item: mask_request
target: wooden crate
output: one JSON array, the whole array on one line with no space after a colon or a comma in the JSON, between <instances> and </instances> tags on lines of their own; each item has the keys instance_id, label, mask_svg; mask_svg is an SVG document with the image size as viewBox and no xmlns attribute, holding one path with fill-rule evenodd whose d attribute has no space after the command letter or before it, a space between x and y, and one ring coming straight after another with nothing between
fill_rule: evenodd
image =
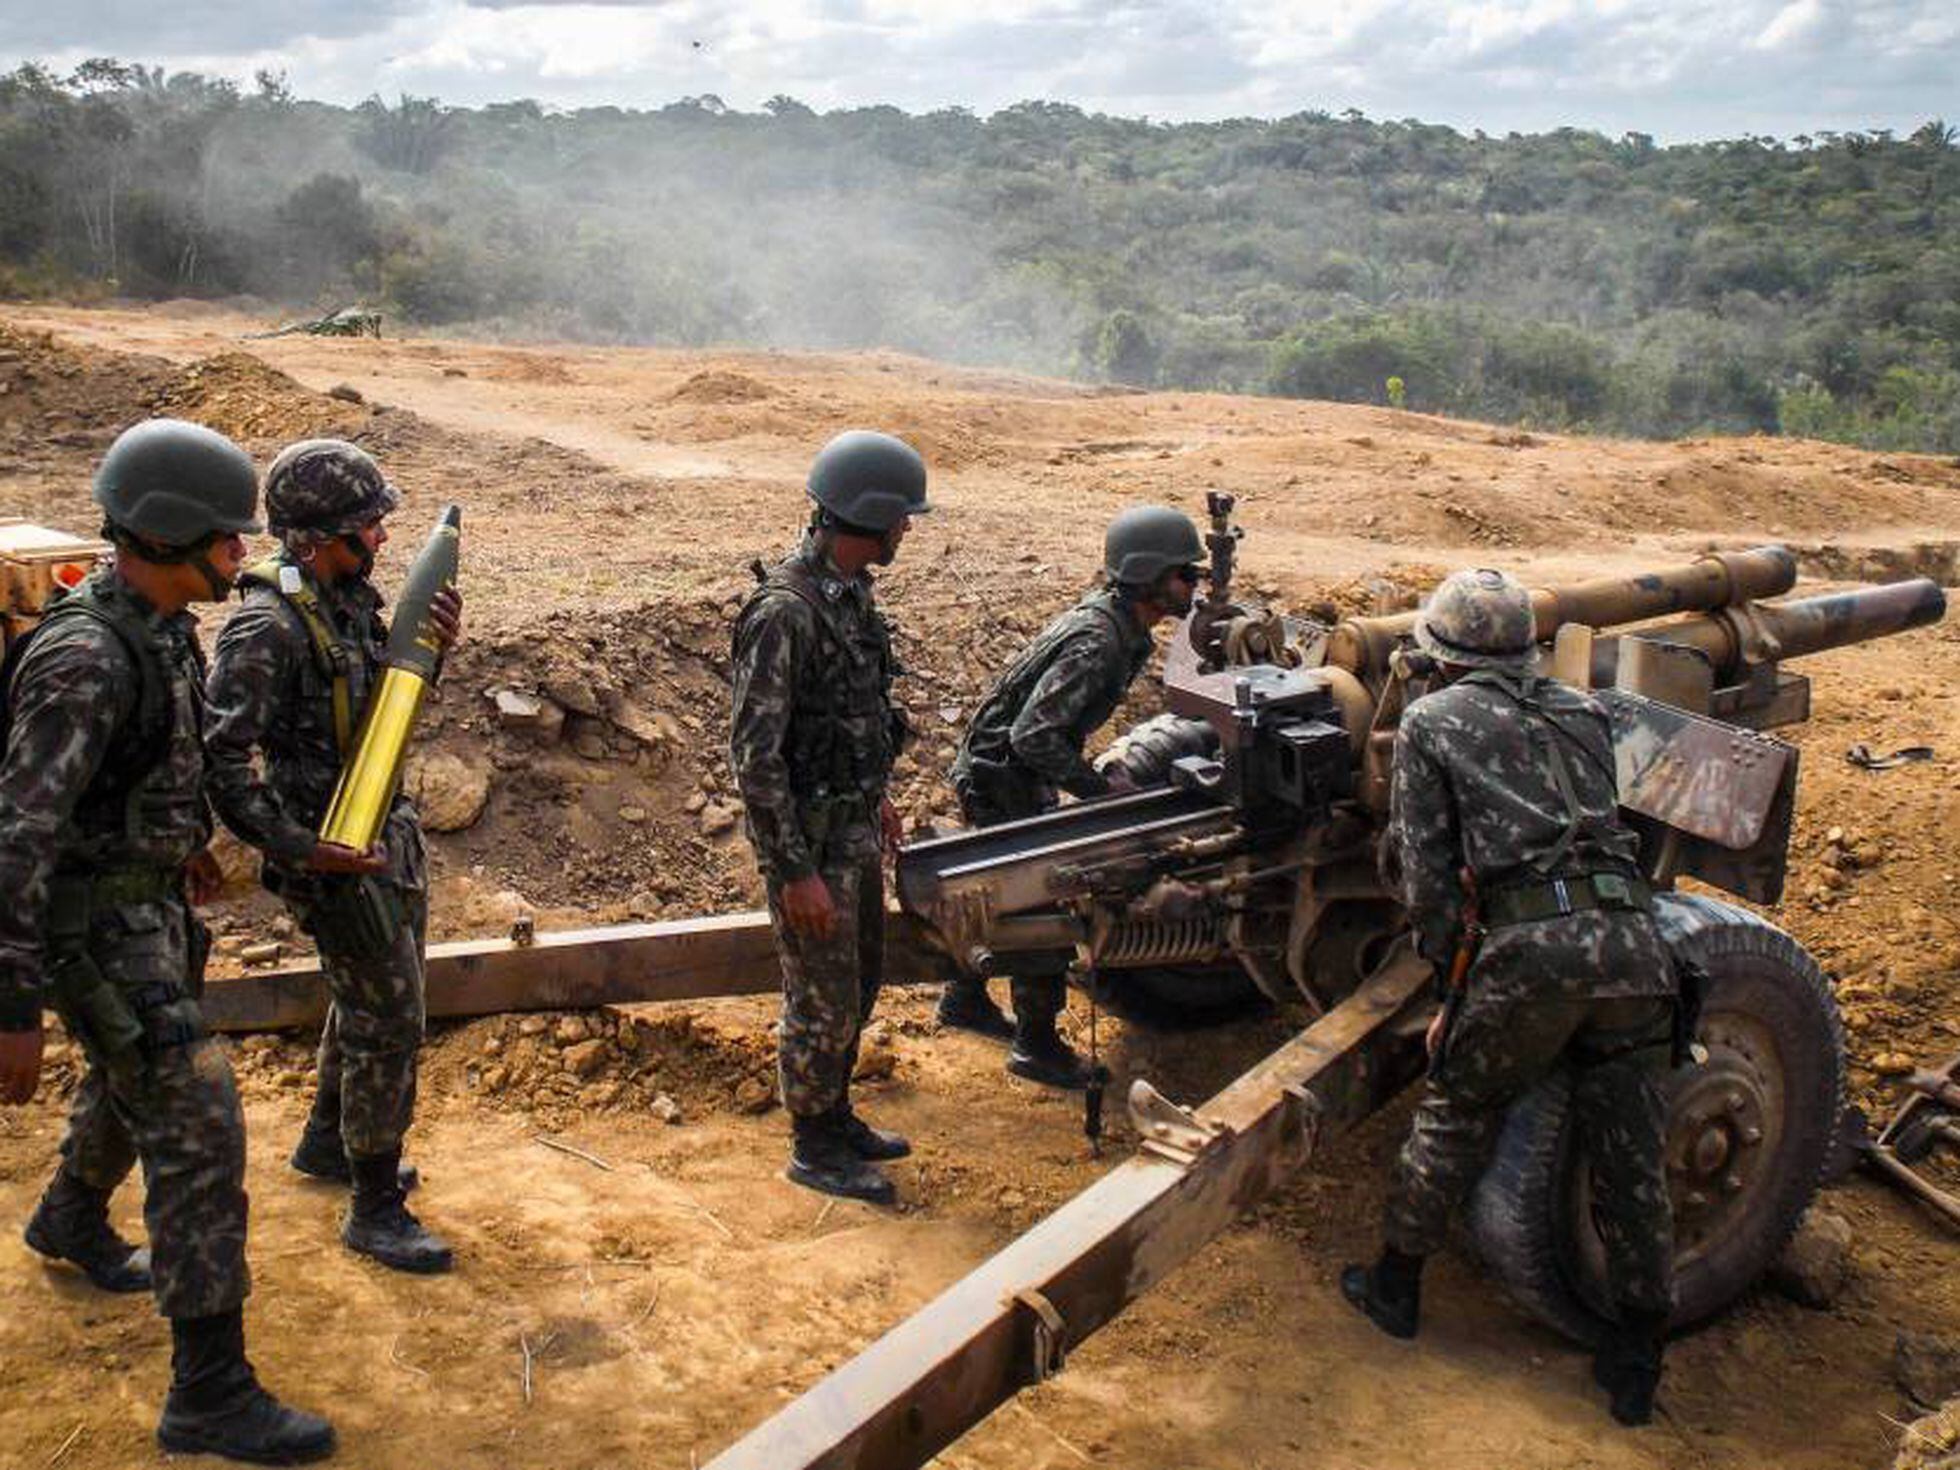
<instances>
[{"instance_id":1,"label":"wooden crate","mask_svg":"<svg viewBox=\"0 0 1960 1470\"><path fill-rule=\"evenodd\" d=\"M80 582L109 548L105 542L84 539L14 518L0 518L0 611L14 619L31 619L39 615L56 589Z\"/></svg>"}]
</instances>

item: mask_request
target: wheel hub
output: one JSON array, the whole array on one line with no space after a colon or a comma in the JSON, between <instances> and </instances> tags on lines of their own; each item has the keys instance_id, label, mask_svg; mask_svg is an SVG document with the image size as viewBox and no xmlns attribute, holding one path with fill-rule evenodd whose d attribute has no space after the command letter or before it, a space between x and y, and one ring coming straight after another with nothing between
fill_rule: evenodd
<instances>
[{"instance_id":1,"label":"wheel hub","mask_svg":"<svg viewBox=\"0 0 1960 1470\"><path fill-rule=\"evenodd\" d=\"M1677 1251L1688 1250L1722 1232L1729 1223L1748 1211L1752 1186L1760 1175L1773 1115L1773 1081L1743 1037L1712 1035L1707 1027L1708 1061L1687 1071L1672 1095L1667 1134L1667 1169L1677 1234Z\"/></svg>"}]
</instances>

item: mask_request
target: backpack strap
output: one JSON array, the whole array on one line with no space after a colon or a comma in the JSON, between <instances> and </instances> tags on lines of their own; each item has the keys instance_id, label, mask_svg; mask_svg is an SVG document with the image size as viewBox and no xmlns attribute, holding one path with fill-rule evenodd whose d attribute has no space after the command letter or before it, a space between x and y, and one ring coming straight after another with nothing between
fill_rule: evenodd
<instances>
[{"instance_id":1,"label":"backpack strap","mask_svg":"<svg viewBox=\"0 0 1960 1470\"><path fill-rule=\"evenodd\" d=\"M1515 680L1495 671L1481 670L1462 681L1497 690L1533 718L1529 721L1534 741L1544 751L1553 782L1566 811L1566 825L1551 851L1530 865L1536 873L1547 877L1560 865L1587 824L1562 744L1568 742L1578 748L1608 779L1610 784L1617 785L1617 774L1599 766L1596 755L1532 696L1523 680Z\"/></svg>"},{"instance_id":2,"label":"backpack strap","mask_svg":"<svg viewBox=\"0 0 1960 1470\"><path fill-rule=\"evenodd\" d=\"M348 654L331 627L315 589L292 564L274 556L251 565L239 577L240 584L265 587L275 592L297 614L307 634L320 675L329 682L337 751L345 758L351 747L353 734L352 704Z\"/></svg>"},{"instance_id":3,"label":"backpack strap","mask_svg":"<svg viewBox=\"0 0 1960 1470\"><path fill-rule=\"evenodd\" d=\"M50 605L37 623L9 647L0 674L0 753L4 750L11 727L12 687L33 641L47 629L65 619L84 618L109 631L122 647L138 676L138 702L134 725L122 737L120 749L134 752L134 759L115 763L127 772L127 784L121 791L125 831L133 836L140 827L140 801L146 778L168 751L170 712L160 654L147 628L98 601L85 583Z\"/></svg>"}]
</instances>

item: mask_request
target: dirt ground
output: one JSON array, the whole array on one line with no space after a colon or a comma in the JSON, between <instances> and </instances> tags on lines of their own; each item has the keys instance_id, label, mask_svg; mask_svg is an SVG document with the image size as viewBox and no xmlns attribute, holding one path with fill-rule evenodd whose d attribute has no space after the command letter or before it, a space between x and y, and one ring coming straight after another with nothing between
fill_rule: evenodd
<instances>
[{"instance_id":1,"label":"dirt ground","mask_svg":"<svg viewBox=\"0 0 1960 1470\"><path fill-rule=\"evenodd\" d=\"M1285 608L1361 608L1458 564L1498 563L1537 581L1679 561L1708 547L1787 541L1817 586L1919 573L1960 581L1960 462L1773 440L1620 441L1565 438L1336 404L1095 390L884 355L714 354L435 341L241 340L259 322L189 303L141 311L0 307L0 510L88 534L87 471L119 428L152 410L200 418L266 456L295 436L350 434L376 451L407 496L379 574L390 585L444 501L463 503L469 634L425 723L424 752L490 775L482 817L434 840L439 936L498 932L520 908L551 924L739 910L758 897L725 762L726 621L755 557L775 556L803 520L802 470L837 429L871 424L912 438L933 465L935 502L880 585L913 675L901 691L925 737L901 770L898 798L914 823L952 811L943 773L962 722L1007 654L1089 581L1107 516L1140 499L1200 510L1209 487L1241 495L1245 584ZM394 1277L339 1250L336 1197L285 1169L312 1079L302 1038L249 1038L234 1046L252 1139L252 1354L273 1387L338 1419L345 1466L695 1466L1094 1178L1077 1104L1006 1077L986 1043L936 1033L926 997L905 992L883 1004L862 1106L915 1140L896 1212L823 1201L780 1180L786 1125L769 1097L772 1005L742 1001L440 1026L431 1039L412 1153L428 1180L418 1208L459 1247L459 1271L433 1282ZM1629 1434L1607 1420L1579 1353L1511 1308L1457 1255L1439 1262L1419 1343L1391 1343L1338 1302L1339 1264L1374 1247L1381 1182L1406 1112L1397 1107L1328 1149L1299 1180L936 1463L968 1470L1231 1467L1835 1467L1888 1465L1912 1410L1891 1374L1898 1330L1960 1337L1955 1237L1884 1187L1854 1176L1827 1195L1857 1232L1853 1283L1825 1312L1762 1291L1673 1351L1658 1424ZM1814 684L1789 897L1773 912L1831 971L1848 1026L1855 1100L1878 1117L1898 1102L1900 1072L1960 1051L1960 925L1951 912L1960 785L1960 631L1952 624L1805 662ZM17 1235L52 1160L75 1059L60 1046L38 1101L0 1114L0 1439L0 1464L94 1470L150 1463L168 1339L146 1300L108 1299L39 1264ZM1115 1069L1198 1101L1286 1037L1293 1017L1180 1036L1110 1026ZM248 945L294 939L243 863L220 911L220 973L236 973ZM549 742L497 720L490 690L543 696L565 721ZM1872 774L1844 762L1850 744L1934 746L1935 761ZM140 1187L117 1197L124 1228L140 1232Z\"/></svg>"}]
</instances>

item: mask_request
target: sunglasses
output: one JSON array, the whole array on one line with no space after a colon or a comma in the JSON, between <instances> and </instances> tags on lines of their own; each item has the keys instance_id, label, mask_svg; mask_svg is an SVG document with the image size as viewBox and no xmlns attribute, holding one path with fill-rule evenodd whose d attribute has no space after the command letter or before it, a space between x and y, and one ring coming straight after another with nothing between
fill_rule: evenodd
<instances>
[{"instance_id":1,"label":"sunglasses","mask_svg":"<svg viewBox=\"0 0 1960 1470\"><path fill-rule=\"evenodd\" d=\"M1204 574L1204 568L1194 564L1187 564L1173 570L1171 575L1188 584L1195 585Z\"/></svg>"}]
</instances>

